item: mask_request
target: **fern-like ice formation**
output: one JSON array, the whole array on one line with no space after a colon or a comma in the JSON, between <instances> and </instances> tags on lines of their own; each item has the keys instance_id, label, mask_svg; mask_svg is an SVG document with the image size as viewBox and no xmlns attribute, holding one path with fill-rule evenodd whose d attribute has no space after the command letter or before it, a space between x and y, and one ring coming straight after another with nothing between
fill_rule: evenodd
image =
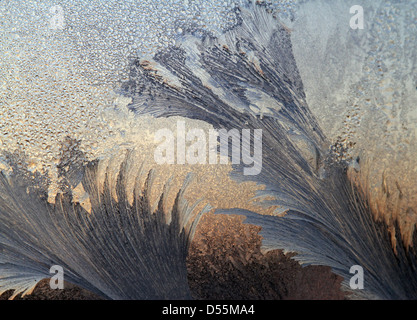
<instances>
[{"instance_id":1,"label":"fern-like ice formation","mask_svg":"<svg viewBox=\"0 0 417 320\"><path fill-rule=\"evenodd\" d=\"M166 187L155 209L150 200L150 196L154 171L149 172L143 187L139 181L144 172L139 172L134 189L133 203L128 202L126 182L127 178L127 166L135 159L128 155L119 168L115 190L118 199L114 198L107 171L102 187L98 178L98 162L87 164L82 182L83 187L88 194L91 205L91 212L86 211L80 204L72 201L70 194L57 194L54 204L47 202L45 195L40 191L35 191L23 175L15 174L9 177L2 174L0 180L0 293L10 290L14 290L13 298L20 293L29 294L40 280L51 277L49 271L52 265L61 265L64 270L65 280L89 290L104 298L117 299L191 299L187 280L186 257L198 220L202 213L208 210L208 206L198 213L195 209L197 202L191 206L184 198L184 193L191 178L189 175L175 199L172 209L164 207L169 188Z\"/></svg>"},{"instance_id":2,"label":"fern-like ice formation","mask_svg":"<svg viewBox=\"0 0 417 320\"><path fill-rule=\"evenodd\" d=\"M241 165L234 165L234 177L239 180L250 180L266 186L259 194L263 206L277 206L277 216L266 216L243 210L218 210L218 212L245 214L248 222L263 226L264 245L267 249L278 248L299 253L296 257L303 264L327 265L344 278L343 286L349 291L350 266L361 265L365 272L365 289L352 292L355 298L408 299L417 297L416 232L412 233L408 246L404 245L398 228L388 229L384 222L374 220L378 209L369 205L366 181L353 182L354 170L361 170L358 161L345 162L344 141L351 136L342 137L341 146L329 151L331 143L308 106L304 87L293 52L291 29L282 24L267 7L249 4L234 8L232 22L215 31L188 24L182 25L174 43L167 44L151 58L132 57L128 72L123 72L121 92L131 102L128 106L137 116L150 115L157 117L180 116L204 121L218 129L262 129L263 152L261 173L256 176L243 176ZM72 201L70 193L58 194L52 206L43 194L15 171L10 177L0 176L0 290L14 289L16 294L29 292L39 280L49 276L49 267L56 263L65 268L67 280L108 298L190 298L186 278L185 258L199 215L184 201L182 188L170 213L165 213L163 195L154 213L149 202L150 176L143 189L137 185L132 205L127 200L125 184L126 174L124 165L120 168L116 189L117 200L113 197L114 189L106 179L102 188L98 188L96 163L90 163L83 174L82 183L91 203L91 213ZM307 57L302 64L307 72L310 61ZM96 74L101 81L102 74L90 70L86 74ZM370 55L369 67L376 64ZM302 39L298 38L299 58ZM377 77L383 70L378 65ZM321 109L316 105L316 116ZM323 92L318 83L317 92ZM369 74L368 81L376 75Z\"/></svg>"},{"instance_id":3,"label":"fern-like ice formation","mask_svg":"<svg viewBox=\"0 0 417 320\"><path fill-rule=\"evenodd\" d=\"M353 184L347 174L359 168L357 162L338 161L338 154L331 151L329 139L325 136L307 105L303 86L292 51L290 31L262 7L254 5L241 9L241 23L217 38L206 35L190 35L182 37L175 47L162 51L151 60L137 60L132 63L131 79L124 86L125 94L134 98L129 107L139 114L149 114L159 117L180 116L203 120L218 128L262 129L263 137L262 173L255 176L243 176L241 165L235 165L235 179L255 181L266 186L259 194L259 198L270 197L261 203L265 206L277 206L277 215L286 212L284 217L266 216L243 210L220 210L216 212L246 214L247 222L262 226L263 244L268 249L282 249L299 253L295 258L305 265L311 264L331 266L334 272L344 277L343 287L350 291L349 280L353 275L349 273L351 266L360 265L365 269L365 289L351 292L353 297L360 298L400 299L415 298L417 294L416 232L411 246L404 245L398 228L389 231L384 223L376 221L367 200L367 190L360 191L361 183Z\"/></svg>"}]
</instances>

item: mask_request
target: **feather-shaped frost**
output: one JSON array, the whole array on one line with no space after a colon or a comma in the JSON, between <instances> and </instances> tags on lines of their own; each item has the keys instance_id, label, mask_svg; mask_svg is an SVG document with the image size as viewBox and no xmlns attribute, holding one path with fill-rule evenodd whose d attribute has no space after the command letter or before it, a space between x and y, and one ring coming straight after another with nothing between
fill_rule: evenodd
<instances>
[{"instance_id":1,"label":"feather-shaped frost","mask_svg":"<svg viewBox=\"0 0 417 320\"><path fill-rule=\"evenodd\" d=\"M132 63L130 80L124 85L124 93L134 98L130 108L139 114L150 114L157 117L180 116L207 121L217 129L262 129L263 156L261 173L255 176L246 176L242 174L243 165L235 165L234 177L240 180L251 180L266 186L257 195L261 198L269 196L274 199L261 202L266 206L278 206L277 212L287 211L288 215L283 218L258 215L254 213L240 210L217 210L222 213L238 213L247 215L247 222L263 226L264 244L267 248L280 248L299 253L296 259L305 264L328 265L338 274L344 277L344 287L349 290L350 268L354 265L361 265L365 271L365 290L356 290L354 296L368 298L415 298L417 294L417 280L415 246L405 249L397 231L397 246L395 254L391 245L391 236L384 224L376 222L363 194L353 187L347 176L345 163L339 164L328 150L330 145L307 105L302 83L292 52L290 31L261 7L255 5L241 8L241 20L238 25L217 38L209 35L187 35L178 40L177 45L156 55L153 60L137 60Z\"/></svg>"},{"instance_id":2,"label":"feather-shaped frost","mask_svg":"<svg viewBox=\"0 0 417 320\"><path fill-rule=\"evenodd\" d=\"M87 289L105 298L116 299L191 299L187 280L186 257L195 228L201 214L208 210L208 205L200 213L195 210L196 204L190 206L182 195L191 179L189 175L178 193L172 208L163 208L169 188L165 189L154 211L149 195L152 184L153 171L149 172L143 187L139 183L142 173L138 174L132 204L128 202L126 183L127 167L133 159L130 155L122 164L118 172L116 187L117 201L113 196L111 185L107 173L103 185L100 189L98 175L98 162L91 163L86 167L82 184L89 197L91 204L91 212L87 212L80 204L73 202L69 194L57 194L54 204L49 204L40 192L28 191L28 181L13 175L9 178L1 173L0 178L0 294L11 289L15 291L11 298L21 293L28 294L40 280L51 277L49 271L52 265L59 265L63 267L65 280Z\"/></svg>"}]
</instances>

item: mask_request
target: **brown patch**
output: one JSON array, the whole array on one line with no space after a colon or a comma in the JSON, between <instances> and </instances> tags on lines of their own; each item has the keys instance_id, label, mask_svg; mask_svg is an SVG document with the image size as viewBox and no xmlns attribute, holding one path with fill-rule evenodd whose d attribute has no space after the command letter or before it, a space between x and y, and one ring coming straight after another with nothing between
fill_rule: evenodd
<instances>
[{"instance_id":1,"label":"brown patch","mask_svg":"<svg viewBox=\"0 0 417 320\"><path fill-rule=\"evenodd\" d=\"M37 285L32 294L22 297L19 295L13 300L100 300L101 298L85 289L79 287L67 282L64 283L64 289L60 290L61 289L51 290L49 284L49 279L44 279ZM0 296L0 300L7 300L12 294L11 290Z\"/></svg>"},{"instance_id":2,"label":"brown patch","mask_svg":"<svg viewBox=\"0 0 417 320\"><path fill-rule=\"evenodd\" d=\"M297 262L291 259L292 255L284 255L281 250L273 250L263 255L261 248L261 236L257 233L262 229L256 226L243 224L243 218L239 216L215 215L210 213L203 216L190 249L188 258L189 284L195 299L243 299L274 299L345 299L345 294L340 288L342 278L332 273L329 267L321 266L313 266L303 267Z\"/></svg>"}]
</instances>

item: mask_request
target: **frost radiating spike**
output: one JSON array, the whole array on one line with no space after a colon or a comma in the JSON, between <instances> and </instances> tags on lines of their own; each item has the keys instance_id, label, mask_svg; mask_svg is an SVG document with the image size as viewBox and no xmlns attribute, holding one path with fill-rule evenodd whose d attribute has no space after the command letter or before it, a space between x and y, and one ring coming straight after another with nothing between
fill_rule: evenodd
<instances>
[{"instance_id":1,"label":"frost radiating spike","mask_svg":"<svg viewBox=\"0 0 417 320\"><path fill-rule=\"evenodd\" d=\"M254 4L240 8L241 22L218 37L187 35L180 37L175 46L158 52L150 62L138 59L132 61L130 78L122 88L124 94L133 99L129 106L138 116L151 115L157 117L179 116L205 121L217 129L262 129L262 171L256 176L244 176L243 164L233 166L232 177L239 181L252 181L264 186L264 190L258 191L258 196L276 199L264 201L263 206L278 206L288 211L284 217L261 216L246 211L247 221L263 226L264 242L266 247L283 249L298 252L295 258L306 263L330 266L345 279L344 286L348 288L349 271L352 265L360 264L366 269L369 285L356 294L363 297L377 298L415 298L417 294L416 256L412 246L406 250L399 246L395 255L386 226L375 220L366 199L357 188L353 188L347 176L347 164L337 162L334 155L329 150L330 144L308 107L301 78L293 55L290 31L263 8ZM167 70L162 77L155 76L161 69ZM403 244L396 231L397 244Z\"/></svg>"},{"instance_id":2,"label":"frost radiating spike","mask_svg":"<svg viewBox=\"0 0 417 320\"><path fill-rule=\"evenodd\" d=\"M119 199L114 199L111 190L113 185L110 180L110 167L106 170L102 187L98 169L99 162L96 161L87 165L82 183L85 190L90 193L91 207L91 214L80 205L73 202L70 194L58 194L53 205L35 193L27 193L25 188L21 187L13 175L7 180L3 175L0 180L0 291L14 290L13 298L20 293L29 293L40 279L50 278L49 268L56 263L64 268L65 280L85 288L105 298L118 299L186 299L191 298L188 286L185 260L195 225L182 225L189 219L198 219L201 214L192 210L182 199L183 195L182 190L178 191L177 202L184 203L171 209L175 212L176 221L167 222L165 215L150 212L149 193L153 173L148 174L147 181L139 193L136 189L132 206L127 200L125 179L134 160L133 156L129 155L119 168L116 177L116 194Z\"/></svg>"}]
</instances>

